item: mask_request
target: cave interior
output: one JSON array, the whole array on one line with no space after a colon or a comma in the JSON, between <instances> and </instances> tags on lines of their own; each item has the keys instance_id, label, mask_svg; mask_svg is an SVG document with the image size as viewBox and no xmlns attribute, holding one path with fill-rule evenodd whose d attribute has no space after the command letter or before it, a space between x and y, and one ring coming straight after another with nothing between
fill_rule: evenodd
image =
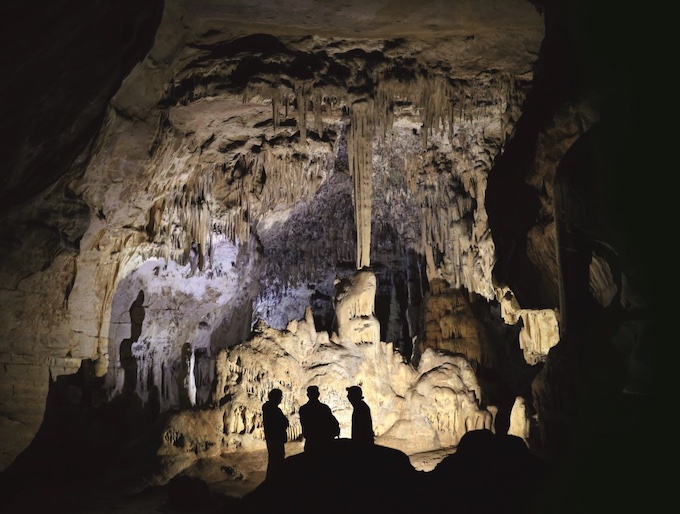
<instances>
[{"instance_id":1,"label":"cave interior","mask_svg":"<svg viewBox=\"0 0 680 514\"><path fill-rule=\"evenodd\" d=\"M479 431L521 439L531 456L550 466L545 482L531 483L531 473L511 487L523 498L506 501L539 512L638 512L657 498L651 464L660 453L656 326L650 250L655 244L640 205L657 196L653 181L640 177L655 165L650 154L649 80L639 69L647 57L642 36L632 38L640 13L611 3L561 0L413 1L396 0L118 0L26 2L7 0L0 7L3 26L0 206L0 500L11 510L41 497L33 493L84 479L110 482L119 494L142 486L165 487L179 477L193 477L208 485L250 483L259 487L266 460L260 408L270 388L284 389L283 409L290 421L288 452L293 457L302 451L298 413L307 385L316 385L341 422L343 443L350 435L351 414L344 388L359 383L373 411L377 445L405 453L419 470L441 472L467 433ZM480 488L461 489L442 481L428 494L459 512L490 512L507 504L460 500L492 491ZM426 501L391 505L391 511L440 508ZM222 503L219 512L240 508Z\"/></svg>"}]
</instances>

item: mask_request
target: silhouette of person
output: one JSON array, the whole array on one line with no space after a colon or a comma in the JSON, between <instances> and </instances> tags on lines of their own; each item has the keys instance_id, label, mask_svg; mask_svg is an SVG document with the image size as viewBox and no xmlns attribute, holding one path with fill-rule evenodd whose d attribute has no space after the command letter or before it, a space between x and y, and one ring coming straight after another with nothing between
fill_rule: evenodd
<instances>
[{"instance_id":1,"label":"silhouette of person","mask_svg":"<svg viewBox=\"0 0 680 514\"><path fill-rule=\"evenodd\" d=\"M300 420L302 428L302 434L305 440L304 451L316 451L325 447L336 437L340 435L340 428L339 423L333 414L329 406L319 401L319 390L317 386L312 385L307 388L307 392L308 402L301 406L299 412Z\"/></svg>"},{"instance_id":2,"label":"silhouette of person","mask_svg":"<svg viewBox=\"0 0 680 514\"><path fill-rule=\"evenodd\" d=\"M268 454L268 461L266 475L267 478L278 472L285 458L285 444L287 441L287 429L289 425L289 421L279 407L283 395L281 389L275 388L268 393L268 401L264 403L262 408L264 432Z\"/></svg>"},{"instance_id":3,"label":"silhouette of person","mask_svg":"<svg viewBox=\"0 0 680 514\"><path fill-rule=\"evenodd\" d=\"M374 444L374 434L370 409L368 405L363 400L363 393L361 387L357 386L352 386L347 388L347 397L353 407L351 431L351 439L355 441L367 444Z\"/></svg>"}]
</instances>

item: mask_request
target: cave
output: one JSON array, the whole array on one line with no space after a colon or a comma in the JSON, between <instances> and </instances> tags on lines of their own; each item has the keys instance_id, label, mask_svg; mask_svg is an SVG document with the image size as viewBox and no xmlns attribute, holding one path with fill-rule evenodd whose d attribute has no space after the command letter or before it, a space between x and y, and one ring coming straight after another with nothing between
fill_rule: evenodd
<instances>
[{"instance_id":1,"label":"cave","mask_svg":"<svg viewBox=\"0 0 680 514\"><path fill-rule=\"evenodd\" d=\"M637 10L608 2L556 0L150 0L26 2L6 0L0 8L4 25L0 175L0 502L3 512L63 511L322 512L560 513L647 510L660 497L653 471L667 437L659 435L658 349L651 231L639 205L659 194L644 172L655 167L648 100L657 90L637 67L648 59L647 39L630 35L644 25ZM341 435L323 463L306 454L298 413L309 385L315 385L340 422ZM286 475L267 481L262 405L273 388L283 390L281 409L288 418ZM366 449L353 445L347 387L359 385L372 412L376 446Z\"/></svg>"}]
</instances>

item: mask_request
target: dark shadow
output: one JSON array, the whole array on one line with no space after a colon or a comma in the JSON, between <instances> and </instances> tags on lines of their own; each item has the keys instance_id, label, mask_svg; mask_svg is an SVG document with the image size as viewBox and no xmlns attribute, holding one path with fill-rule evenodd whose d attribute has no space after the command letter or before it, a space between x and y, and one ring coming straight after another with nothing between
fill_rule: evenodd
<instances>
[{"instance_id":1,"label":"dark shadow","mask_svg":"<svg viewBox=\"0 0 680 514\"><path fill-rule=\"evenodd\" d=\"M214 502L208 484L200 478L180 475L171 479L167 485L167 507L172 511L206 511L214 506Z\"/></svg>"},{"instance_id":2,"label":"dark shadow","mask_svg":"<svg viewBox=\"0 0 680 514\"><path fill-rule=\"evenodd\" d=\"M302 434L305 441L304 448L306 452L313 451L318 451L326 448L334 438L339 436L340 432L339 422L332 413L331 409L325 404L320 402L319 398L320 394L317 386L309 386L307 389L308 402L301 406L299 410L300 421L302 428Z\"/></svg>"},{"instance_id":3,"label":"dark shadow","mask_svg":"<svg viewBox=\"0 0 680 514\"><path fill-rule=\"evenodd\" d=\"M320 452L304 452L285 459L281 473L271 480L267 480L242 499L238 512L252 514L256 513L303 514L343 514L348 513L359 514L423 512L416 507L420 501L418 491L419 473L411 465L407 456L400 451L377 445L366 446L348 439L336 439Z\"/></svg>"},{"instance_id":4,"label":"dark shadow","mask_svg":"<svg viewBox=\"0 0 680 514\"><path fill-rule=\"evenodd\" d=\"M271 479L281 472L285 456L285 444L287 441L287 430L289 426L289 422L287 418L283 413L279 406L283 397L282 390L275 388L268 393L268 400L262 405L262 415L264 432L268 456L266 475L267 480Z\"/></svg>"},{"instance_id":5,"label":"dark shadow","mask_svg":"<svg viewBox=\"0 0 680 514\"><path fill-rule=\"evenodd\" d=\"M30 445L15 459L11 465L0 473L0 512L38 512L67 497L71 498L75 494L70 490L73 482L96 484L103 480L111 466L120 455L120 450L134 438L135 432L130 429L128 411L134 397L124 406L119 402L108 404L100 401L100 393L104 379L95 375L95 364L89 360L84 360L79 370L71 375L62 375L54 379L50 376L43 422ZM3 504L15 509L18 505L22 510L4 510Z\"/></svg>"},{"instance_id":6,"label":"dark shadow","mask_svg":"<svg viewBox=\"0 0 680 514\"><path fill-rule=\"evenodd\" d=\"M363 393L361 387L355 385L347 388L347 398L352 405L353 409L351 421L351 437L353 441L365 445L373 445L375 436L373 428L372 417L370 408L367 403L363 400Z\"/></svg>"},{"instance_id":7,"label":"dark shadow","mask_svg":"<svg viewBox=\"0 0 680 514\"><path fill-rule=\"evenodd\" d=\"M545 467L543 461L533 455L521 438L515 436L495 434L489 430L482 429L468 432L462 437L455 453L443 459L429 475L423 494L424 501L421 507L423 512L452 502L455 497L456 512L462 514L502 513L509 514L525 514L536 512L533 502L537 492L541 490Z\"/></svg>"},{"instance_id":8,"label":"dark shadow","mask_svg":"<svg viewBox=\"0 0 680 514\"><path fill-rule=\"evenodd\" d=\"M124 376L123 395L125 396L135 393L137 382L137 361L133 354L132 347L141 334L143 321L145 317L145 310L143 305L144 299L144 292L140 290L136 299L132 304L129 311L130 315L131 329L131 333L130 338L123 340L120 345L120 364L124 371Z\"/></svg>"},{"instance_id":9,"label":"dark shadow","mask_svg":"<svg viewBox=\"0 0 680 514\"><path fill-rule=\"evenodd\" d=\"M305 452L285 459L281 473L276 478L263 483L243 498L234 512L241 514L261 514L275 512L282 514L342 514L346 513L369 514L381 513L404 514L435 512L454 512L458 514L490 514L494 513L527 514L534 512L532 502L543 483L545 464L531 453L522 440L516 436L496 435L488 430L475 430L464 435L456 453L446 458L431 472L417 471L403 452L379 445L364 445L350 439L336 439L323 451L316 453Z\"/></svg>"}]
</instances>

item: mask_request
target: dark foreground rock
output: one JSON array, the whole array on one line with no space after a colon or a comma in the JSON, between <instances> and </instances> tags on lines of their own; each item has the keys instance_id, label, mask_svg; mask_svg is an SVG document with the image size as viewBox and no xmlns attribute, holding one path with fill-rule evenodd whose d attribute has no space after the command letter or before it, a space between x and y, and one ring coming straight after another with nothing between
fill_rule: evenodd
<instances>
[{"instance_id":1,"label":"dark foreground rock","mask_svg":"<svg viewBox=\"0 0 680 514\"><path fill-rule=\"evenodd\" d=\"M532 488L539 486L542 473L542 462L531 454L521 439L513 436L498 436L484 429L468 433L462 438L457 453L446 458L431 472L416 471L405 454L397 450L377 445L365 447L346 439L336 440L328 450L317 455L301 454L287 458L280 474L268 479L241 500L241 514L290 513L393 513L436 512L446 507L446 512L483 514L497 512L506 514L531 512Z\"/></svg>"}]
</instances>

